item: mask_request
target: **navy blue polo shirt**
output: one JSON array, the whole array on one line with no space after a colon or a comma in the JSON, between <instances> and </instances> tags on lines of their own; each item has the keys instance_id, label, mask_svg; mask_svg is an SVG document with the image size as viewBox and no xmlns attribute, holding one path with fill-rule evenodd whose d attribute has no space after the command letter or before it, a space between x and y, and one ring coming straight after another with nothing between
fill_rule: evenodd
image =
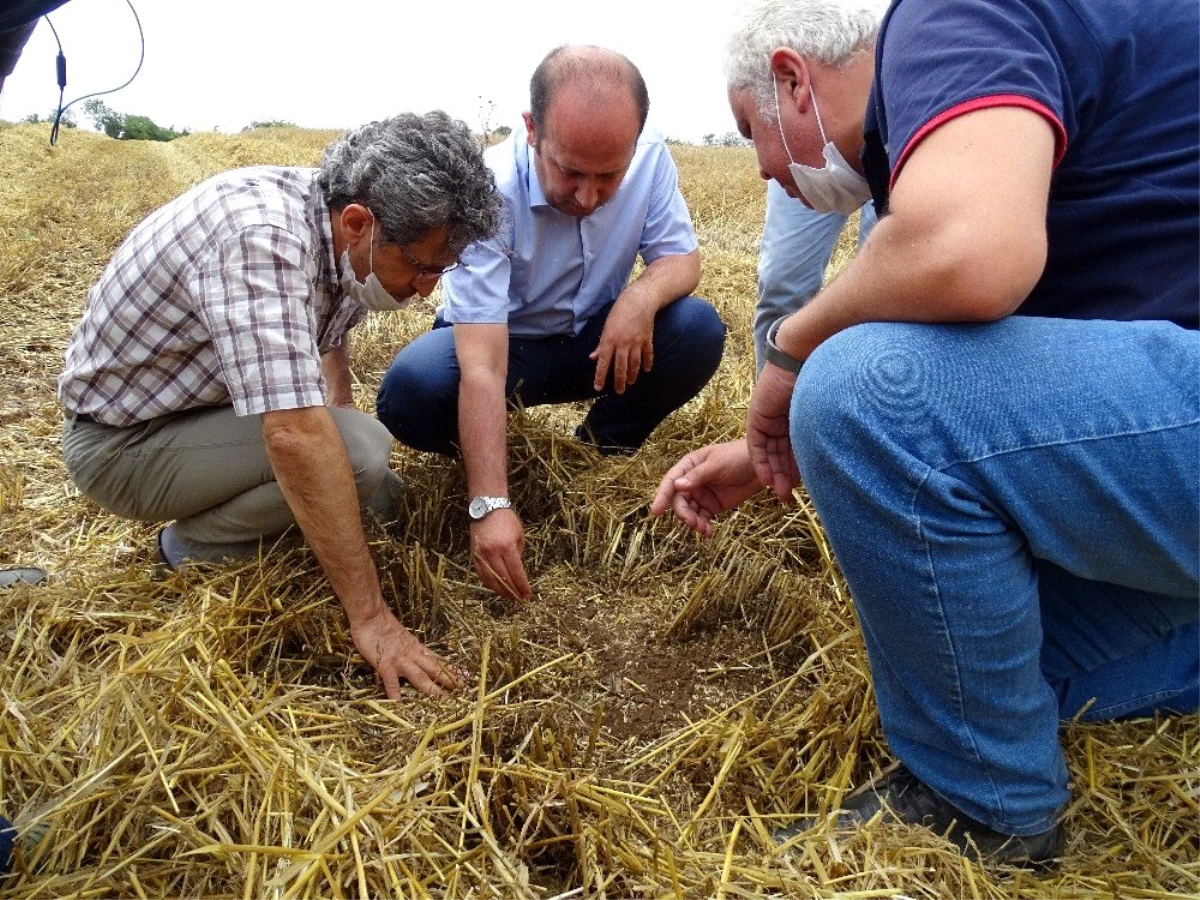
<instances>
[{"instance_id":1,"label":"navy blue polo shirt","mask_svg":"<svg viewBox=\"0 0 1200 900\"><path fill-rule=\"evenodd\" d=\"M885 18L877 45L876 78L867 115L864 161L878 204L886 204L886 192L902 175L906 159L930 132L958 115L993 106L1021 106L1041 114L1056 131L1056 149L1047 220L1049 255L1045 273L1017 313L1038 316L1124 320L1166 319L1196 330L1200 314L1200 5L1193 0L896 0Z\"/></svg>"}]
</instances>

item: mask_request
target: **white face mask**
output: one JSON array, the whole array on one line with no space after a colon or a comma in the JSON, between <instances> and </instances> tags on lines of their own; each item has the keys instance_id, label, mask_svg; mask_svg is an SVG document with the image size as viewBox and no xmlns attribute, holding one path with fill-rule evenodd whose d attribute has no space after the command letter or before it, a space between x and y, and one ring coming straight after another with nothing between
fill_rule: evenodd
<instances>
[{"instance_id":1,"label":"white face mask","mask_svg":"<svg viewBox=\"0 0 1200 900\"><path fill-rule=\"evenodd\" d=\"M780 133L790 162L789 169L797 188L811 208L817 212L836 212L848 216L872 197L868 181L850 166L835 145L827 140L814 92L809 88L824 147L823 154L826 164L823 168L813 168L795 162L783 132L778 92L778 80L773 80Z\"/></svg>"},{"instance_id":2,"label":"white face mask","mask_svg":"<svg viewBox=\"0 0 1200 900\"><path fill-rule=\"evenodd\" d=\"M369 239L369 273L365 282L358 282L350 261L348 246L344 251L341 258L340 284L345 294L368 310L377 311L397 311L407 305L408 301L398 301L385 289L373 271L373 235L374 217L372 213L371 228Z\"/></svg>"}]
</instances>

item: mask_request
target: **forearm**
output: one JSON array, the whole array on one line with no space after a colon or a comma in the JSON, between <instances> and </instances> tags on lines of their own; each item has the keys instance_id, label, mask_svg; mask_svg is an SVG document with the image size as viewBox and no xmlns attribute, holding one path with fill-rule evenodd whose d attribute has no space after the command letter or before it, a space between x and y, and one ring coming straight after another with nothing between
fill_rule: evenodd
<instances>
[{"instance_id":1,"label":"forearm","mask_svg":"<svg viewBox=\"0 0 1200 900\"><path fill-rule=\"evenodd\" d=\"M460 372L459 409L459 437L468 485L468 496L508 497L506 391L508 352L507 325L497 324L455 325L455 343ZM498 594L515 599L529 598L532 591L521 560L524 547L524 534L518 515L511 508L490 512L470 524L472 562L483 583Z\"/></svg>"},{"instance_id":2,"label":"forearm","mask_svg":"<svg viewBox=\"0 0 1200 900\"><path fill-rule=\"evenodd\" d=\"M701 272L700 254L698 250L689 254L660 257L646 267L638 277L622 292L622 298L636 299L647 304L655 313L676 300L692 293L699 284Z\"/></svg>"},{"instance_id":3,"label":"forearm","mask_svg":"<svg viewBox=\"0 0 1200 900\"><path fill-rule=\"evenodd\" d=\"M323 355L321 359L322 372L326 385L326 402L328 406L354 407L352 385L353 381L349 365L349 347L350 335L346 334L340 346Z\"/></svg>"},{"instance_id":4,"label":"forearm","mask_svg":"<svg viewBox=\"0 0 1200 900\"><path fill-rule=\"evenodd\" d=\"M994 264L982 264L973 255L967 241L955 234L952 222L926 229L907 227L903 219L889 216L882 218L859 253L833 282L783 323L775 339L779 347L799 359L806 359L820 344L840 331L865 322L990 322L1012 313L1027 294L1033 282L999 290L992 289L1000 280L988 271Z\"/></svg>"},{"instance_id":5,"label":"forearm","mask_svg":"<svg viewBox=\"0 0 1200 900\"><path fill-rule=\"evenodd\" d=\"M334 592L346 610L352 626L377 614L384 605L375 565L365 540L354 481L344 443L328 410L321 407L264 414L263 420L264 441L278 483L300 528L322 567Z\"/></svg>"},{"instance_id":6,"label":"forearm","mask_svg":"<svg viewBox=\"0 0 1200 900\"><path fill-rule=\"evenodd\" d=\"M460 446L468 485L468 496L508 496L507 463L507 414L505 392L505 372L480 365L470 365L462 370L458 407Z\"/></svg>"}]
</instances>

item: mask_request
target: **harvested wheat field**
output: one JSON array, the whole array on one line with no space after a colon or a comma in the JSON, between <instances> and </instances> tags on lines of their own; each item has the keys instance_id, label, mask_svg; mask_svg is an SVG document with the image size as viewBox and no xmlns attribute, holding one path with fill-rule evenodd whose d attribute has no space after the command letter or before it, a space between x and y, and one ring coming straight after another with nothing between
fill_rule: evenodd
<instances>
[{"instance_id":1,"label":"harvested wheat field","mask_svg":"<svg viewBox=\"0 0 1200 900\"><path fill-rule=\"evenodd\" d=\"M727 519L710 542L646 511L664 469L698 443L739 435L753 372L750 326L763 191L750 149L674 147L705 255L701 294L715 301L731 329L727 356L713 383L631 459L603 459L569 439L579 409L534 410L514 417L512 494L526 526L535 599L523 607L498 602L480 587L468 563L463 479L457 465L396 446L393 464L408 484L407 517L389 531L373 522L368 534L399 618L476 676L467 692L440 704L408 690L401 702L385 702L370 670L354 652L344 615L309 552L287 536L256 564L162 576L152 563L153 526L125 523L84 501L67 481L57 447L62 418L53 383L88 288L121 238L149 211L212 172L250 163L314 165L332 133L274 129L233 136L200 133L168 143L122 142L71 130L51 149L44 126L0 129L0 357L6 387L0 402L0 565L43 565L54 573L49 584L0 592L0 812L48 833L0 889L7 897L910 897L1182 897L1200 894L1197 716L1063 729L1074 785L1066 859L1042 875L971 864L935 835L884 825L838 840L822 832L790 854L779 854L767 833L793 809L823 809L891 761L880 731L853 611L818 524L804 503L785 509L764 495ZM430 325L432 303L374 319L356 331L353 360L361 409L373 410L374 388L396 348Z\"/></svg>"}]
</instances>

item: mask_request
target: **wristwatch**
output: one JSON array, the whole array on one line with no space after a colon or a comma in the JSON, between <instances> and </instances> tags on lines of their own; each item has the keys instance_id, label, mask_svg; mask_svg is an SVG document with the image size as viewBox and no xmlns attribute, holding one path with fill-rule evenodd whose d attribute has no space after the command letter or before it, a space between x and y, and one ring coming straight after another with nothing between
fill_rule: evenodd
<instances>
[{"instance_id":1,"label":"wristwatch","mask_svg":"<svg viewBox=\"0 0 1200 900\"><path fill-rule=\"evenodd\" d=\"M781 325L787 317L783 316L775 320L769 327L766 337L764 357L765 361L794 374L799 374L804 361L799 360L782 350L776 343L776 336Z\"/></svg>"},{"instance_id":2,"label":"wristwatch","mask_svg":"<svg viewBox=\"0 0 1200 900\"><path fill-rule=\"evenodd\" d=\"M470 502L468 508L468 513L471 519L477 521L482 519L491 512L498 509L511 509L511 501L506 497L475 496Z\"/></svg>"}]
</instances>

